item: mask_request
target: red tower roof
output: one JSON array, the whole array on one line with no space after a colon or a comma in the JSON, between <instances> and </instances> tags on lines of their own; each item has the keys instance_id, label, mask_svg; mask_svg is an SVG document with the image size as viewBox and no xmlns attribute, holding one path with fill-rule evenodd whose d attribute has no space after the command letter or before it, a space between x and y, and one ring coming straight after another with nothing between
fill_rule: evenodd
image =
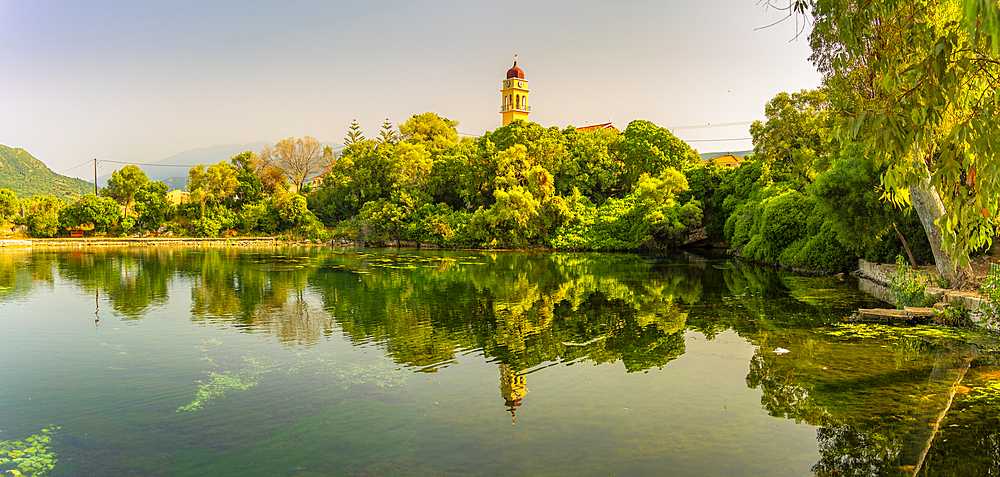
<instances>
[{"instance_id":1,"label":"red tower roof","mask_svg":"<svg viewBox=\"0 0 1000 477\"><path fill-rule=\"evenodd\" d=\"M518 68L515 60L512 68L507 71L506 75L506 79L516 78L520 79L524 79L524 74L522 70Z\"/></svg>"}]
</instances>

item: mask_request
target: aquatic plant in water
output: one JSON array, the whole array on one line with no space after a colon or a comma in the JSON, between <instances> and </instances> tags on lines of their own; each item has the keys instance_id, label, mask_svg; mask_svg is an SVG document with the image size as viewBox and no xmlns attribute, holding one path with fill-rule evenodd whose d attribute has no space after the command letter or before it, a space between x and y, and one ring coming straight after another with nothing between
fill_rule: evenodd
<instances>
[{"instance_id":1,"label":"aquatic plant in water","mask_svg":"<svg viewBox=\"0 0 1000 477\"><path fill-rule=\"evenodd\" d=\"M247 365L236 371L213 372L205 371L212 378L206 381L199 381L199 390L194 400L189 404L178 408L176 412L199 410L210 400L224 396L226 392L234 390L245 390L258 384L261 376L274 369L276 365L251 357L243 357Z\"/></svg>"},{"instance_id":2,"label":"aquatic plant in water","mask_svg":"<svg viewBox=\"0 0 1000 477\"><path fill-rule=\"evenodd\" d=\"M985 385L974 387L965 400L967 403L974 404L991 404L993 405L1000 404L1000 380L988 380Z\"/></svg>"},{"instance_id":3,"label":"aquatic plant in water","mask_svg":"<svg viewBox=\"0 0 1000 477\"><path fill-rule=\"evenodd\" d=\"M386 360L382 360L369 364L347 363L327 355L314 356L313 361L321 366L316 374L332 375L342 381L341 386L346 389L353 385L357 385L369 383L381 387L392 387L400 385L406 381L407 373L403 372L400 367ZM297 372L300 366L305 365L305 361L298 366L290 368L289 372Z\"/></svg>"},{"instance_id":4,"label":"aquatic plant in water","mask_svg":"<svg viewBox=\"0 0 1000 477\"><path fill-rule=\"evenodd\" d=\"M50 435L61 428L58 426L52 426L42 429L39 433L22 440L6 440L0 441L0 473L7 474L31 476L43 476L54 468L58 460L49 445L51 441Z\"/></svg>"},{"instance_id":5,"label":"aquatic plant in water","mask_svg":"<svg viewBox=\"0 0 1000 477\"><path fill-rule=\"evenodd\" d=\"M889 340L910 339L921 339L933 341L942 340L965 340L970 337L970 333L959 329L937 326L921 325L906 327L877 324L838 324L829 329L819 331L830 336L845 338L870 339L876 338Z\"/></svg>"},{"instance_id":6,"label":"aquatic plant in water","mask_svg":"<svg viewBox=\"0 0 1000 477\"><path fill-rule=\"evenodd\" d=\"M371 365L347 364L336 364L329 372L347 383L344 387L346 388L354 384L360 384L369 383L374 384L380 387L393 387L401 384L406 380L406 376L399 369L388 363L381 361Z\"/></svg>"}]
</instances>

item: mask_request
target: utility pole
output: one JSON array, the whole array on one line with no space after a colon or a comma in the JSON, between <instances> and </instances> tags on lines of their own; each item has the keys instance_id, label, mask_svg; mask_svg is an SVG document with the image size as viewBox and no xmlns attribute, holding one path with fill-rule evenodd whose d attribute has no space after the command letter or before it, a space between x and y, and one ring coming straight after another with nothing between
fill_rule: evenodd
<instances>
[{"instance_id":1,"label":"utility pole","mask_svg":"<svg viewBox=\"0 0 1000 477\"><path fill-rule=\"evenodd\" d=\"M94 158L94 176L95 180L94 185L94 194L97 195L98 193L98 179L97 164L97 160L98 159Z\"/></svg>"}]
</instances>

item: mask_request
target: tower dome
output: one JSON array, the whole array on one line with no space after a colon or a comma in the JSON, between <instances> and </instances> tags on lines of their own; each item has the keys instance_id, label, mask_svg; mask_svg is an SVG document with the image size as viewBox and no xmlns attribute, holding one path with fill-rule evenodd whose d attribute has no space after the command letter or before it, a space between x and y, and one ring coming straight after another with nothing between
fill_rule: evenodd
<instances>
[{"instance_id":1,"label":"tower dome","mask_svg":"<svg viewBox=\"0 0 1000 477\"><path fill-rule=\"evenodd\" d=\"M520 79L524 79L524 74L521 69L517 67L517 63L515 59L513 67L508 70L506 74L506 79L510 79L515 78Z\"/></svg>"}]
</instances>

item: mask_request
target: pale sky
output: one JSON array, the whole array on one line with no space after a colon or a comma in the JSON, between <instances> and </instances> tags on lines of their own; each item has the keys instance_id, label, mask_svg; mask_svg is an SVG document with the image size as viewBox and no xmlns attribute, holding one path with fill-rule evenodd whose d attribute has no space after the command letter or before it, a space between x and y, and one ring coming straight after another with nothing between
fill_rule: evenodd
<instances>
[{"instance_id":1,"label":"pale sky","mask_svg":"<svg viewBox=\"0 0 1000 477\"><path fill-rule=\"evenodd\" d=\"M795 23L754 31L781 18L784 13L759 7L756 0L674 1L373 0L348 2L175 0L171 1L0 0L0 144L25 149L58 173L94 158L117 161L152 162L189 149L225 144L243 144L309 135L324 141L341 143L352 119L356 117L367 136L374 137L385 118L396 124L427 110L460 122L459 132L476 135L500 127L500 85L515 53L531 90L531 120L545 126L587 125L610 120L623 129L632 119L646 119L665 127L743 122L763 118L763 105L778 92L818 87L821 78L808 60L810 51L805 38L794 41ZM747 124L729 127L675 130L681 140L749 138ZM750 140L723 142L688 142L701 152L751 149ZM67 174L92 180L92 171L82 167Z\"/></svg>"}]
</instances>

